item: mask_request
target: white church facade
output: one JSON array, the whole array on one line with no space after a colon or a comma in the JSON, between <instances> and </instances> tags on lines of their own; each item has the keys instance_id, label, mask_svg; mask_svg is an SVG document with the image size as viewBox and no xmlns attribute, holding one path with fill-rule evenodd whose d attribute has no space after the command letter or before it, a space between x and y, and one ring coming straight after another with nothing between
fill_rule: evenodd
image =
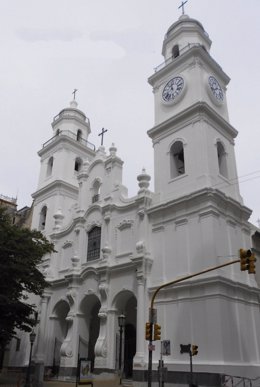
<instances>
[{"instance_id":1,"label":"white church facade","mask_svg":"<svg viewBox=\"0 0 260 387\"><path fill-rule=\"evenodd\" d=\"M154 148L154 191L150 187L150 176L144 169L137 177L138 191L135 197L128 198L126 188L122 184L123 163L113 143L107 152L103 146L96 149L89 141L91 131L90 122L74 100L53 119L53 136L40 150L41 167L38 187L33 195L34 205L32 228L40 229L55 245L56 253L44 258L41 268L50 284L39 304L39 322L33 356L34 361L53 371L58 370L60 377L75 376L79 356L90 359L95 372L115 372L118 368L118 315L125 315L123 362L125 378L132 378L135 386L146 386L148 359L148 346L145 340L145 324L148 320L151 296L158 286L177 278L227 262L237 256L239 248L253 248L257 256L260 251L260 233L248 222L251 212L244 204L239 191L234 148L237 131L229 122L226 91L229 78L210 54L211 41L200 22L183 15L168 30L164 38L162 52L165 61L148 80L154 92L155 125L148 132ZM159 293L155 301L158 322L161 326L161 339L171 341L171 355L164 358L169 384L187 384L186 374L189 370L189 360L180 351L180 344L195 343L199 348L199 354L193 358L195 380L199 385L220 386L223 374L252 378L260 377L260 331L259 288L256 276L240 271L240 266L236 264L169 287ZM27 357L15 350L10 356L11 366L26 364ZM160 348L159 342L155 342L153 370L157 370Z\"/></svg>"}]
</instances>

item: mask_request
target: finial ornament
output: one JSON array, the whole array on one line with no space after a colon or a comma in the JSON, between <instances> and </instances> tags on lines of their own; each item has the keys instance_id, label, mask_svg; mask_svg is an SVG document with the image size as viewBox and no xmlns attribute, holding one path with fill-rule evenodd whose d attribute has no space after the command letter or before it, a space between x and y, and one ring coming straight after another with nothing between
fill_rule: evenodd
<instances>
[{"instance_id":1,"label":"finial ornament","mask_svg":"<svg viewBox=\"0 0 260 387\"><path fill-rule=\"evenodd\" d=\"M101 136L101 146L103 146L103 139L104 135L108 130L103 128L102 129L101 133L98 134L98 136Z\"/></svg>"},{"instance_id":2,"label":"finial ornament","mask_svg":"<svg viewBox=\"0 0 260 387\"><path fill-rule=\"evenodd\" d=\"M77 89L73 89L75 90L71 93L74 95L74 99L75 101L75 96L77 91L79 90Z\"/></svg>"},{"instance_id":3,"label":"finial ornament","mask_svg":"<svg viewBox=\"0 0 260 387\"><path fill-rule=\"evenodd\" d=\"M181 5L178 7L178 9L182 8L182 14L183 16L185 12L184 9L184 5L189 1L187 0L186 1L182 1Z\"/></svg>"}]
</instances>

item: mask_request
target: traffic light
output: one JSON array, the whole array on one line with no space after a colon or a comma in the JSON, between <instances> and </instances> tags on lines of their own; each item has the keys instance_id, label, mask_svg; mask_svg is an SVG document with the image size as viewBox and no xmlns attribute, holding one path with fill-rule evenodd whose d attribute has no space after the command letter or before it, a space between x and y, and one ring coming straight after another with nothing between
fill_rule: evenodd
<instances>
[{"instance_id":1,"label":"traffic light","mask_svg":"<svg viewBox=\"0 0 260 387\"><path fill-rule=\"evenodd\" d=\"M198 354L198 346L196 345L192 345L192 352L191 350L192 354L191 352L192 356L194 356Z\"/></svg>"},{"instance_id":2,"label":"traffic light","mask_svg":"<svg viewBox=\"0 0 260 387\"><path fill-rule=\"evenodd\" d=\"M154 326L154 340L160 340L161 338L161 326L159 324L155 323Z\"/></svg>"},{"instance_id":3,"label":"traffic light","mask_svg":"<svg viewBox=\"0 0 260 387\"><path fill-rule=\"evenodd\" d=\"M148 340L149 341L151 336L152 324L150 322L146 322L145 327L145 336L146 340Z\"/></svg>"},{"instance_id":4,"label":"traffic light","mask_svg":"<svg viewBox=\"0 0 260 387\"><path fill-rule=\"evenodd\" d=\"M256 273L255 268L255 264L256 260L255 255L254 253L251 253L251 256L247 259L249 260L248 265L248 273L250 274L254 274Z\"/></svg>"},{"instance_id":5,"label":"traffic light","mask_svg":"<svg viewBox=\"0 0 260 387\"><path fill-rule=\"evenodd\" d=\"M255 274L255 263L256 261L255 254L251 252L251 250L240 249L239 251L240 261L240 267L241 271L243 271L247 270L249 274Z\"/></svg>"},{"instance_id":6,"label":"traffic light","mask_svg":"<svg viewBox=\"0 0 260 387\"><path fill-rule=\"evenodd\" d=\"M248 269L248 258L251 254L251 252L250 250L246 250L241 248L239 251L240 261L240 270L243 271L249 270Z\"/></svg>"}]
</instances>

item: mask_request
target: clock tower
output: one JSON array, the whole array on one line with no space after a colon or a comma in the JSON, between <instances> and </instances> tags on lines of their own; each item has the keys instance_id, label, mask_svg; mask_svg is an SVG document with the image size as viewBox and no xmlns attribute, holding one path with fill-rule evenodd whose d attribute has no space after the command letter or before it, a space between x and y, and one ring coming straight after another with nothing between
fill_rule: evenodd
<instances>
[{"instance_id":1,"label":"clock tower","mask_svg":"<svg viewBox=\"0 0 260 387\"><path fill-rule=\"evenodd\" d=\"M186 15L182 15L177 22L171 25L166 34L163 43L162 52L165 62L156 68L155 73L148 79L153 88L155 104L155 125L148 133L153 140L155 169L155 191L160 194L161 200L165 200L208 187L214 187L220 190L228 196L242 203L237 183L237 174L234 150L234 139L237 135L237 131L229 123L226 95L226 88L230 79L210 54L211 40L200 22Z\"/></svg>"},{"instance_id":2,"label":"clock tower","mask_svg":"<svg viewBox=\"0 0 260 387\"><path fill-rule=\"evenodd\" d=\"M148 132L154 146L154 173L155 193L151 208L147 211L151 228L151 248L153 260L149 285L151 294L158 287L174 280L230 261L232 257L238 257L239 248L251 248L251 226L248 220L251 212L243 203L239 190L234 148L237 131L229 122L226 91L230 79L220 66L210 55L211 40L200 22L183 14L168 30L164 38L162 50L164 61L155 71L148 81L153 88L155 108L155 124ZM165 338L174 343L174 347L190 342L199 346L199 356L194 359L196 371L216 379L204 381L205 385L221 385L221 373L255 377L259 371L252 364L259 365L257 329L259 325L258 296L259 292L254 276L242 273L238 265L210 272L168 288L156 297L155 308ZM184 356L175 352L174 358L168 357L165 365L172 374L183 370L187 361ZM248 337L243 336L243 326L247 326ZM175 374L171 381L182 376ZM258 317L249 320L248 315Z\"/></svg>"}]
</instances>

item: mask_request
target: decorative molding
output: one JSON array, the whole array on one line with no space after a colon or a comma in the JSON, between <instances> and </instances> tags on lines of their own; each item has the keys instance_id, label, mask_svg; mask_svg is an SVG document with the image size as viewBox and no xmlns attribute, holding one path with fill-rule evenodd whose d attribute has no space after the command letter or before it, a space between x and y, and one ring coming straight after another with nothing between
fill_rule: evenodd
<instances>
[{"instance_id":1,"label":"decorative molding","mask_svg":"<svg viewBox=\"0 0 260 387\"><path fill-rule=\"evenodd\" d=\"M125 219L116 226L121 232L123 229L130 228L133 226L134 222L133 220L129 219Z\"/></svg>"},{"instance_id":2,"label":"decorative molding","mask_svg":"<svg viewBox=\"0 0 260 387\"><path fill-rule=\"evenodd\" d=\"M208 209L204 211L201 211L199 214L199 219L208 217L212 216L218 218L220 217L220 215L218 211L213 209Z\"/></svg>"},{"instance_id":3,"label":"decorative molding","mask_svg":"<svg viewBox=\"0 0 260 387\"><path fill-rule=\"evenodd\" d=\"M177 220L174 222L176 227L184 225L188 223L188 219L187 218L184 218Z\"/></svg>"},{"instance_id":4,"label":"decorative molding","mask_svg":"<svg viewBox=\"0 0 260 387\"><path fill-rule=\"evenodd\" d=\"M154 227L153 225L152 232L163 232L165 230L165 226L163 225L155 225Z\"/></svg>"},{"instance_id":5,"label":"decorative molding","mask_svg":"<svg viewBox=\"0 0 260 387\"><path fill-rule=\"evenodd\" d=\"M69 240L66 240L62 246L63 249L73 246L73 242Z\"/></svg>"},{"instance_id":6,"label":"decorative molding","mask_svg":"<svg viewBox=\"0 0 260 387\"><path fill-rule=\"evenodd\" d=\"M95 220L86 224L86 231L87 233L92 229L95 227L100 227L101 229L102 223L101 221L97 221Z\"/></svg>"}]
</instances>

